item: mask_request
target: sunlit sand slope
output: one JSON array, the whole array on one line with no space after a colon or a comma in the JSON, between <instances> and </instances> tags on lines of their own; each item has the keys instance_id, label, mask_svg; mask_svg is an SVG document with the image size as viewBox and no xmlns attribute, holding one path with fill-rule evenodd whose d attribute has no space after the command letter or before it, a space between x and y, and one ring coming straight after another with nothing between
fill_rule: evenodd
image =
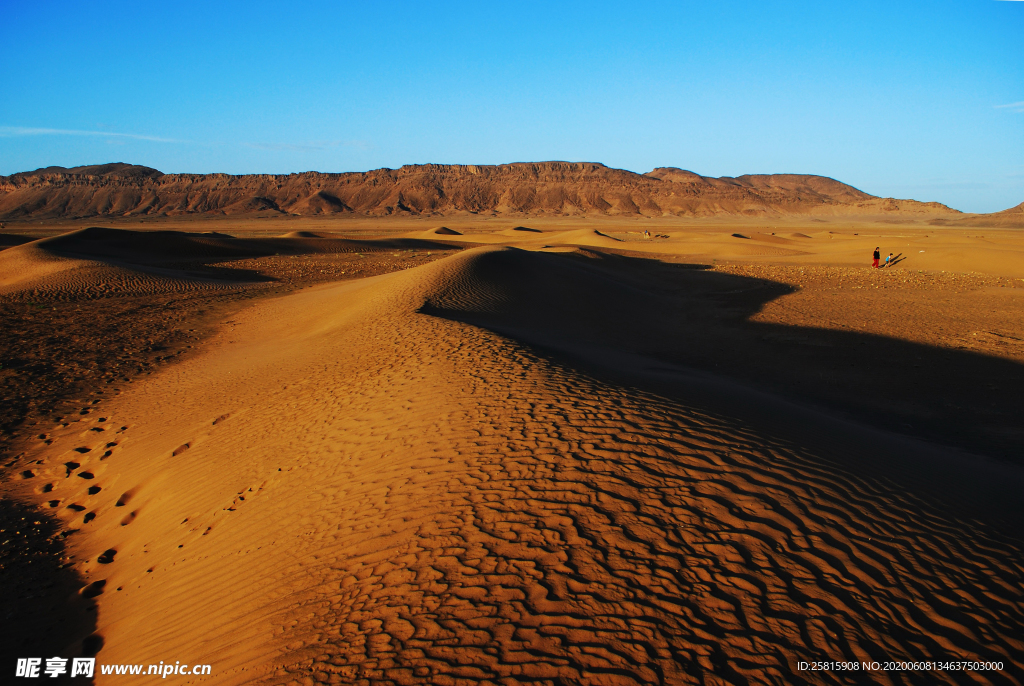
<instances>
[{"instance_id":1,"label":"sunlit sand slope","mask_svg":"<svg viewBox=\"0 0 1024 686\"><path fill-rule=\"evenodd\" d=\"M590 298L631 298L609 282L579 282L567 256L478 248L407 272L310 290L251 308L227 325L206 354L180 364L53 436L36 456L46 462L26 485L55 484L45 496L80 533L71 538L97 601L102 663L183 660L214 665L207 683L316 681L386 683L826 683L829 675L797 671L797 660L980 659L1004 661L1005 671L974 674L977 682L1018 683L1024 664L1024 549L984 517L968 518L878 467L889 459L882 443L861 469L845 447L823 448L822 427L769 431L737 414L710 411L684 398L613 384L531 349L511 329L542 321L516 310L541 304L534 280L554 289L553 308ZM517 319L506 335L458 320L460 314ZM971 478L967 472L936 459L933 478ZM1008 467L994 496L1019 488L1021 475ZM935 672L926 682L958 681L963 674ZM486 268L497 255L503 269Z\"/></svg>"}]
</instances>

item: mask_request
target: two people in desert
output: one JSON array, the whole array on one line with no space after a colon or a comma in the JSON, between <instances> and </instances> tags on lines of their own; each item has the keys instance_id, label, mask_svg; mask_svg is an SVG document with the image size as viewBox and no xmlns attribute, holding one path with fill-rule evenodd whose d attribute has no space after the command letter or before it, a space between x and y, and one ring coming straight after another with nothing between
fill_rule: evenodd
<instances>
[{"instance_id":1,"label":"two people in desert","mask_svg":"<svg viewBox=\"0 0 1024 686\"><path fill-rule=\"evenodd\" d=\"M872 267L875 268L879 268L881 256L879 247L876 247L873 252ZM884 267L889 267L895 260L894 254L891 251L886 257Z\"/></svg>"}]
</instances>

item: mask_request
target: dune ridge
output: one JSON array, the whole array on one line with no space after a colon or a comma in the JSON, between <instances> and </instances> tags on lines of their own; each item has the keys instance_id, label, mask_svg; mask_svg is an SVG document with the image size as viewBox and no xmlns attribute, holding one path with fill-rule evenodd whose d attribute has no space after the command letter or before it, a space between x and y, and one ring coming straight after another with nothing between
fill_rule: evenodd
<instances>
[{"instance_id":1,"label":"dune ridge","mask_svg":"<svg viewBox=\"0 0 1024 686\"><path fill-rule=\"evenodd\" d=\"M657 393L606 379L542 352L553 322L584 308L643 306L643 292L573 256L490 247L473 249L409 271L314 289L257 305L236 316L204 354L177 365L100 409L84 408L82 421L56 429L27 458L42 460L25 491L50 483L62 517L83 531L71 541L90 585L102 581L96 634L102 637L104 662L136 662L141 655L173 655L216 665L211 683L283 683L307 677L318 683L359 679L374 683L814 683L819 677L796 671L796 661L960 658L1004 660L1008 684L1024 669L1024 615L1019 593L1024 570L1022 541L989 517L908 487L908 473L961 484L994 483L995 495L1020 491L1021 471L1007 467L996 481L982 468L930 452L927 463L881 441L867 454L861 442L815 439L819 426L766 428L753 418L706 409L697 395ZM598 346L614 354L617 339L585 327L555 342L584 353ZM957 682L957 673L935 673L936 681ZM555 298L538 316L537 304Z\"/></svg>"},{"instance_id":2,"label":"dune ridge","mask_svg":"<svg viewBox=\"0 0 1024 686\"><path fill-rule=\"evenodd\" d=\"M61 244L53 239L44 239L0 252L0 295L18 298L34 298L43 295L65 299L73 297L91 299L106 297L116 294L169 294L198 289L217 289L230 288L232 284L153 267L108 260L66 255L52 249L53 244Z\"/></svg>"},{"instance_id":3,"label":"dune ridge","mask_svg":"<svg viewBox=\"0 0 1024 686\"><path fill-rule=\"evenodd\" d=\"M0 295L27 299L39 295L93 299L118 294L171 293L199 289L221 289L264 284L272 280L254 272L205 266L209 264L226 264L259 257L355 254L416 249L444 250L450 247L425 235L408 238L386 239L373 241L326 237L307 231L295 231L279 237L241 239L215 232L144 231L90 227L60 235L26 242L0 252Z\"/></svg>"},{"instance_id":4,"label":"dune ridge","mask_svg":"<svg viewBox=\"0 0 1024 686\"><path fill-rule=\"evenodd\" d=\"M289 175L163 174L150 168L118 163L68 169L50 167L0 178L0 220L206 215L275 216L370 216L551 215L555 216L596 215L662 217L849 215L956 219L960 213L941 204L874 197L833 179L813 175L781 174L712 178L673 168L660 168L643 175L594 163L543 162L496 165L407 165L400 168L336 174L309 172Z\"/></svg>"}]
</instances>

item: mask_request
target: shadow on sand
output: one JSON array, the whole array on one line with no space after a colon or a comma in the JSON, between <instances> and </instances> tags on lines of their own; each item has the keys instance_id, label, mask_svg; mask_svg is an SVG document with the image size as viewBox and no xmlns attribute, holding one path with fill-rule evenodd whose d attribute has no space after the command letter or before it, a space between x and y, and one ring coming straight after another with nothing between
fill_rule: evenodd
<instances>
[{"instance_id":1,"label":"shadow on sand","mask_svg":"<svg viewBox=\"0 0 1024 686\"><path fill-rule=\"evenodd\" d=\"M606 358L612 353L643 357L646 367L676 366L753 387L792 402L813 405L874 429L881 429L1024 465L1024 364L976 353L935 347L864 333L760 323L750 319L767 303L794 291L785 284L713 271L705 265L683 265L586 249L574 254L533 253L512 249L484 254L475 268L502 295L486 308L447 302L429 303L424 312L472 323L564 355Z\"/></svg>"},{"instance_id":2,"label":"shadow on sand","mask_svg":"<svg viewBox=\"0 0 1024 686\"><path fill-rule=\"evenodd\" d=\"M410 238L359 240L298 236L258 238L236 238L226 234L171 231L140 231L91 227L41 241L47 249L63 256L88 258L103 261L120 261L152 267L168 266L175 269L184 264L202 265L209 271L211 263L272 256L344 253L383 252L394 250L460 250L462 245L431 240ZM234 270L220 268L225 274Z\"/></svg>"},{"instance_id":3,"label":"shadow on sand","mask_svg":"<svg viewBox=\"0 0 1024 686\"><path fill-rule=\"evenodd\" d=\"M7 677L13 676L17 658L40 658L44 659L56 656L69 659L82 656L95 656L102 646L102 638L96 635L95 609L84 579L61 560L66 559L64 541L68 534L54 518L11 500L3 499L0 503L0 583L4 596L0 634L0 664ZM67 683L87 684L89 679L78 677ZM63 681L41 675L47 683L59 683Z\"/></svg>"}]
</instances>

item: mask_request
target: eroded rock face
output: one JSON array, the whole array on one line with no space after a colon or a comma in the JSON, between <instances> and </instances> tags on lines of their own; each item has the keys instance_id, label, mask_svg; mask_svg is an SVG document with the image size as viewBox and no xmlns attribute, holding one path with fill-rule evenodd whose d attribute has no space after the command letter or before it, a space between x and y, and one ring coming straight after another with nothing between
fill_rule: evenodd
<instances>
[{"instance_id":1,"label":"eroded rock face","mask_svg":"<svg viewBox=\"0 0 1024 686\"><path fill-rule=\"evenodd\" d=\"M643 175L594 163L545 162L498 165L408 165L401 168L337 174L310 172L286 175L164 174L151 168L120 163L71 168L51 167L0 178L0 220L67 219L101 216L162 216L206 213L248 215L452 215L480 213L503 215L532 214L575 215L712 216L716 215L857 214L888 212L950 216L960 213L937 203L900 201L894 210L891 199L879 199L828 177L786 174L712 178L673 168L660 168Z\"/></svg>"}]
</instances>

